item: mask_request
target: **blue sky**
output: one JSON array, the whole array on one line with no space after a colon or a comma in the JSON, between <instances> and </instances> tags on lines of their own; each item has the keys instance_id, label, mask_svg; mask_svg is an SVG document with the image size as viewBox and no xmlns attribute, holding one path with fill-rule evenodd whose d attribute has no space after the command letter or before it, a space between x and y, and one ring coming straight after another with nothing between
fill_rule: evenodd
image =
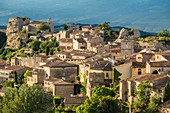
<instances>
[{"instance_id":1,"label":"blue sky","mask_svg":"<svg viewBox=\"0 0 170 113\"><path fill-rule=\"evenodd\" d=\"M9 18L11 17L20 16L28 16L33 20L45 20L50 17L51 17L56 24L71 23L91 23L89 24L102 23L106 21L110 21L112 26L119 26L130 27L139 29L152 32L157 32L164 28L166 29L170 29L170 0L10 0L10 2L6 0L1 0L0 3L0 25L5 24L7 23Z\"/></svg>"}]
</instances>

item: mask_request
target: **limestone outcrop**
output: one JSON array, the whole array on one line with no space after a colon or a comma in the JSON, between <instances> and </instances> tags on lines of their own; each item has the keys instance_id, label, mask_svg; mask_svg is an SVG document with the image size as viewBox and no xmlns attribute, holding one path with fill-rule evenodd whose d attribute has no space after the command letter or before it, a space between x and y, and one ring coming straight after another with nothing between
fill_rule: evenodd
<instances>
[{"instance_id":1,"label":"limestone outcrop","mask_svg":"<svg viewBox=\"0 0 170 113\"><path fill-rule=\"evenodd\" d=\"M18 49L19 42L18 44L17 40L20 36L20 32L23 28L23 26L28 25L30 23L30 19L27 17L22 18L20 17L16 17L14 18L10 18L8 23L6 32L7 38L7 45L6 43L7 47L16 49L17 47Z\"/></svg>"},{"instance_id":2,"label":"limestone outcrop","mask_svg":"<svg viewBox=\"0 0 170 113\"><path fill-rule=\"evenodd\" d=\"M122 28L119 34L119 38L118 36L119 39L125 38L124 37L129 35L129 33L127 29L123 28L123 30Z\"/></svg>"}]
</instances>

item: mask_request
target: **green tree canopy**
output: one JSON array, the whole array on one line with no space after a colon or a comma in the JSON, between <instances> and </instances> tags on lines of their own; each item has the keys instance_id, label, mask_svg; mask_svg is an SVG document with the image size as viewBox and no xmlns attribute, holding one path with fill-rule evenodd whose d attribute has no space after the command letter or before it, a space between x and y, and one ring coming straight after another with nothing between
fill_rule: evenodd
<instances>
[{"instance_id":1,"label":"green tree canopy","mask_svg":"<svg viewBox=\"0 0 170 113\"><path fill-rule=\"evenodd\" d=\"M49 27L51 26L46 25L42 23L38 26L38 29L41 31L45 31L51 28Z\"/></svg>"},{"instance_id":2,"label":"green tree canopy","mask_svg":"<svg viewBox=\"0 0 170 113\"><path fill-rule=\"evenodd\" d=\"M0 112L3 113L50 113L54 112L53 96L52 95L45 92L42 86L38 85L35 85L31 87L25 86L27 85L23 85L18 89L14 88L9 90L5 93L5 95L1 101Z\"/></svg>"},{"instance_id":3,"label":"green tree canopy","mask_svg":"<svg viewBox=\"0 0 170 113\"><path fill-rule=\"evenodd\" d=\"M164 102L168 100L170 100L170 82L168 81L164 89L163 90L163 98Z\"/></svg>"},{"instance_id":4,"label":"green tree canopy","mask_svg":"<svg viewBox=\"0 0 170 113\"><path fill-rule=\"evenodd\" d=\"M104 87L104 86L100 87L94 87L93 92L92 90L92 95L91 97L86 99L84 104L83 104L76 108L76 113L121 113L119 112L123 113L125 112L121 110L121 104L118 100L116 96L115 98L115 93L113 89Z\"/></svg>"},{"instance_id":5,"label":"green tree canopy","mask_svg":"<svg viewBox=\"0 0 170 113\"><path fill-rule=\"evenodd\" d=\"M109 25L111 23L109 22L105 22L102 24L98 25L101 29L101 30L105 31L103 30L110 30L111 29Z\"/></svg>"},{"instance_id":6,"label":"green tree canopy","mask_svg":"<svg viewBox=\"0 0 170 113\"><path fill-rule=\"evenodd\" d=\"M165 36L166 37L170 35L170 33L168 29L164 29L160 32L158 32L157 36L160 37L164 37Z\"/></svg>"},{"instance_id":7,"label":"green tree canopy","mask_svg":"<svg viewBox=\"0 0 170 113\"><path fill-rule=\"evenodd\" d=\"M41 42L37 40L35 40L31 42L29 46L31 48L35 51L37 51L41 48L40 47Z\"/></svg>"},{"instance_id":8,"label":"green tree canopy","mask_svg":"<svg viewBox=\"0 0 170 113\"><path fill-rule=\"evenodd\" d=\"M160 99L157 95L151 96L152 88L149 82L150 81L145 81L138 86L136 94L137 98L134 102L133 106L135 111L135 112L140 113L154 113L158 110L158 106L160 103Z\"/></svg>"}]
</instances>

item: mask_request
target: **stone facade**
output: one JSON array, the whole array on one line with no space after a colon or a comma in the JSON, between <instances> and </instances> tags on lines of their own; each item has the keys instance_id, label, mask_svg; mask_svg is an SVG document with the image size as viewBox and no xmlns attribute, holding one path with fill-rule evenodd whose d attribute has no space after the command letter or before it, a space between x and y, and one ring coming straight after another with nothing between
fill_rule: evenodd
<instances>
[{"instance_id":1,"label":"stone facade","mask_svg":"<svg viewBox=\"0 0 170 113\"><path fill-rule=\"evenodd\" d=\"M70 64L65 62L57 61L53 61L55 62L51 62L43 66L45 71L46 77L54 77L60 79L62 79L66 81L73 82L75 81L75 78L78 74L78 65Z\"/></svg>"},{"instance_id":2,"label":"stone facade","mask_svg":"<svg viewBox=\"0 0 170 113\"><path fill-rule=\"evenodd\" d=\"M120 99L123 101L127 101L131 104L133 103L135 96L134 94L137 89L138 85L142 83L142 82L147 80L149 81L151 86L153 86L153 92L154 94L158 94L161 98L162 96L162 91L168 80L170 80L170 77L167 75L162 75L150 74L147 74L143 75L135 77L130 78L126 80L122 80L120 83L120 91L119 89Z\"/></svg>"},{"instance_id":3,"label":"stone facade","mask_svg":"<svg viewBox=\"0 0 170 113\"><path fill-rule=\"evenodd\" d=\"M121 42L121 55L127 57L125 56L129 56L134 53L134 41L130 40L130 38L129 37L125 37Z\"/></svg>"}]
</instances>

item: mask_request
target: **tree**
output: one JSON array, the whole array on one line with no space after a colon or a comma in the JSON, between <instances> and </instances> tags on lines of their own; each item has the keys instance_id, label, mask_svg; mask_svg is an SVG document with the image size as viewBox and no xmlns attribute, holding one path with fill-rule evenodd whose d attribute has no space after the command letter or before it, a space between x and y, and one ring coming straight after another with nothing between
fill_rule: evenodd
<instances>
[{"instance_id":1,"label":"tree","mask_svg":"<svg viewBox=\"0 0 170 113\"><path fill-rule=\"evenodd\" d=\"M134 102L133 106L135 111L135 112L144 113L156 113L154 112L158 110L158 106L160 103L160 99L159 97L154 95L155 96L151 96L152 88L149 82L147 81L145 81L138 86L136 94L137 98Z\"/></svg>"},{"instance_id":2,"label":"tree","mask_svg":"<svg viewBox=\"0 0 170 113\"><path fill-rule=\"evenodd\" d=\"M109 25L111 23L109 22L104 22L104 23L99 25L99 26L101 29L101 30L105 31L106 30L110 30L111 29Z\"/></svg>"},{"instance_id":3,"label":"tree","mask_svg":"<svg viewBox=\"0 0 170 113\"><path fill-rule=\"evenodd\" d=\"M121 111L119 104L120 103L117 99L110 96L105 96L107 97L102 97L102 98L98 106L100 113L120 113Z\"/></svg>"},{"instance_id":4,"label":"tree","mask_svg":"<svg viewBox=\"0 0 170 113\"><path fill-rule=\"evenodd\" d=\"M29 46L30 46L30 49L31 47L34 51L38 51L40 48L40 46L41 42L37 40L33 41L32 41Z\"/></svg>"},{"instance_id":5,"label":"tree","mask_svg":"<svg viewBox=\"0 0 170 113\"><path fill-rule=\"evenodd\" d=\"M170 100L170 85L169 80L166 84L165 88L163 90L163 100L164 102L168 100Z\"/></svg>"},{"instance_id":6,"label":"tree","mask_svg":"<svg viewBox=\"0 0 170 113\"><path fill-rule=\"evenodd\" d=\"M29 75L32 75L32 70L26 70L26 71L23 76L24 76L24 82L28 81L27 80L27 76Z\"/></svg>"},{"instance_id":7,"label":"tree","mask_svg":"<svg viewBox=\"0 0 170 113\"><path fill-rule=\"evenodd\" d=\"M121 80L120 77L122 75L118 70L114 68L112 72L113 80L112 82L115 83L116 82L117 83Z\"/></svg>"},{"instance_id":8,"label":"tree","mask_svg":"<svg viewBox=\"0 0 170 113\"><path fill-rule=\"evenodd\" d=\"M18 84L17 74L16 70L13 74L13 76L15 84Z\"/></svg>"},{"instance_id":9,"label":"tree","mask_svg":"<svg viewBox=\"0 0 170 113\"><path fill-rule=\"evenodd\" d=\"M52 95L45 92L42 86L38 85L34 85L31 87L25 86L27 85L23 85L18 89L14 88L7 91L1 102L2 103L0 107L1 108L2 108L0 112L5 113L50 113L54 112L53 96Z\"/></svg>"},{"instance_id":10,"label":"tree","mask_svg":"<svg viewBox=\"0 0 170 113\"><path fill-rule=\"evenodd\" d=\"M48 57L50 50L49 46L48 45L45 50L46 57L47 55Z\"/></svg>"},{"instance_id":11,"label":"tree","mask_svg":"<svg viewBox=\"0 0 170 113\"><path fill-rule=\"evenodd\" d=\"M122 106L118 99L117 100L117 96L115 96L115 92L112 88L108 88L103 86L101 87L94 87L93 92L92 90L92 95L91 97L86 99L84 103L85 104L83 104L76 108L76 113L121 113L119 112L124 113L124 112L125 111L121 110L121 106Z\"/></svg>"},{"instance_id":12,"label":"tree","mask_svg":"<svg viewBox=\"0 0 170 113\"><path fill-rule=\"evenodd\" d=\"M51 26L46 25L42 23L38 26L38 29L41 31L45 31L51 28L49 27Z\"/></svg>"},{"instance_id":13,"label":"tree","mask_svg":"<svg viewBox=\"0 0 170 113\"><path fill-rule=\"evenodd\" d=\"M158 32L157 36L160 37L168 37L170 34L169 30L168 29L164 29L160 32Z\"/></svg>"}]
</instances>

